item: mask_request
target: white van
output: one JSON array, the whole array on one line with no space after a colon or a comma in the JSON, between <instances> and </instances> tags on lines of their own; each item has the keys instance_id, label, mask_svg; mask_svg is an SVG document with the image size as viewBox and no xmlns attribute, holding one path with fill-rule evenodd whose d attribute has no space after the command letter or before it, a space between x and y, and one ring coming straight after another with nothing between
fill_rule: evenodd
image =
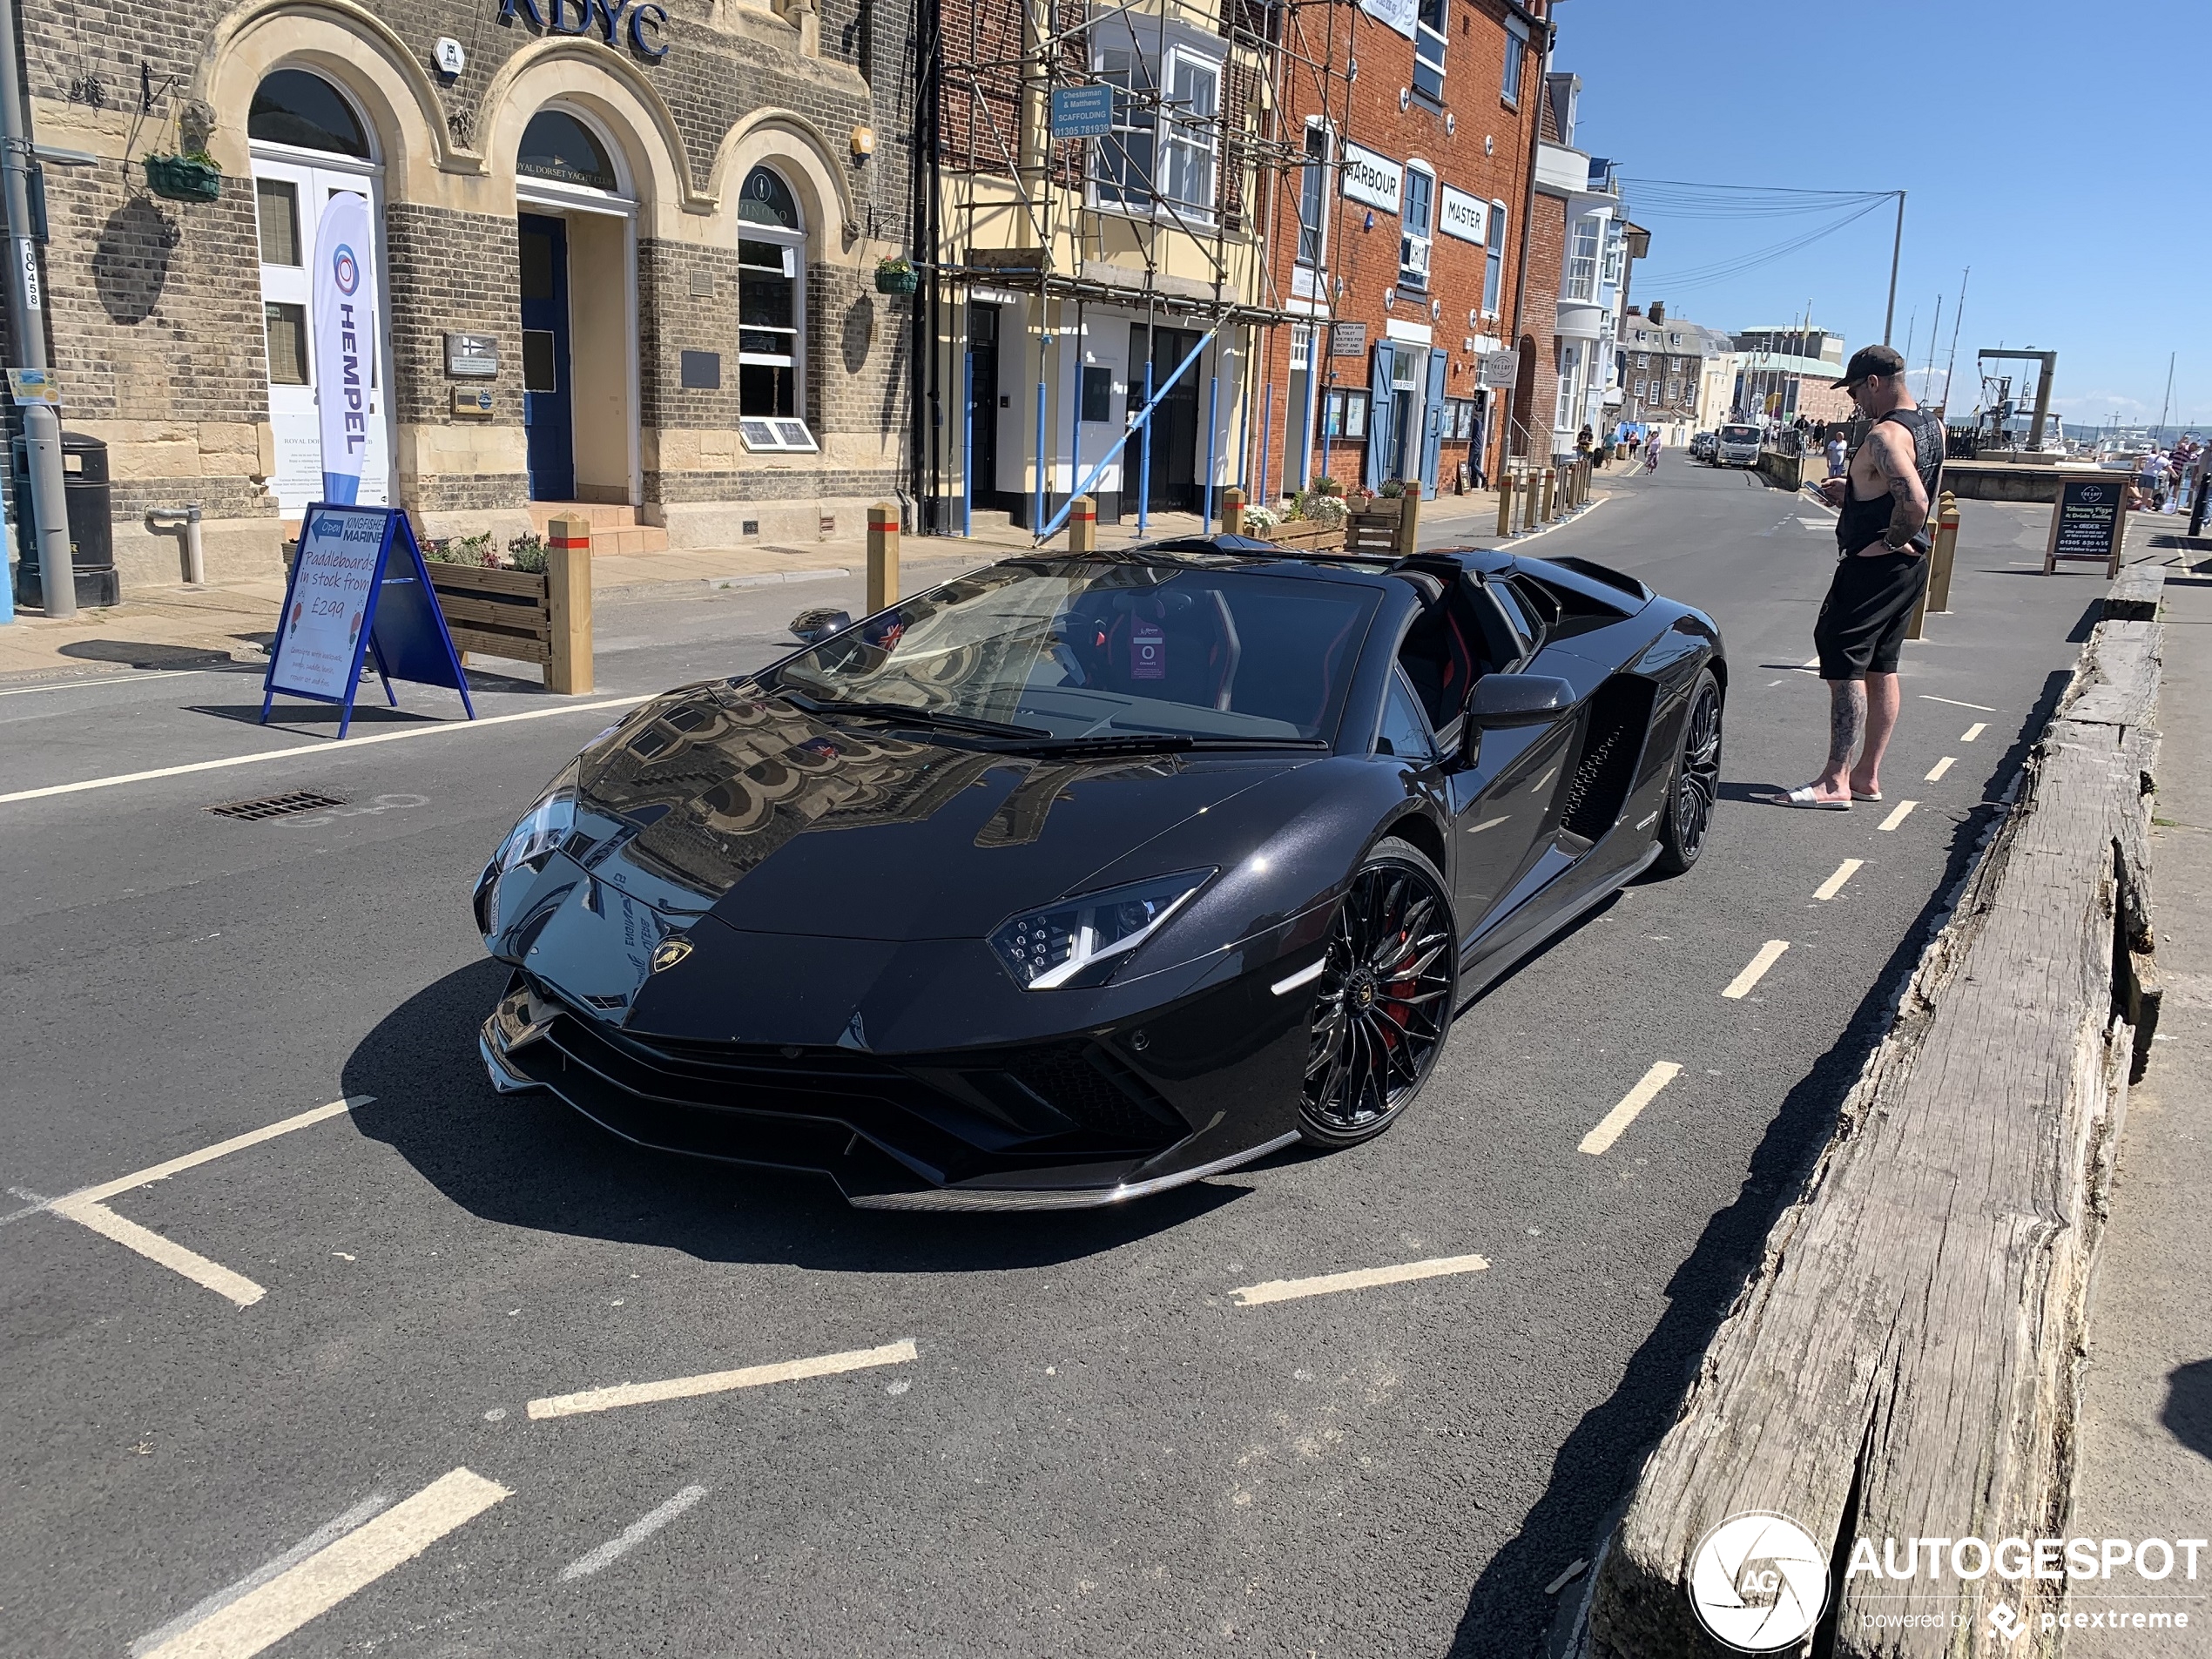
<instances>
[{"instance_id":1,"label":"white van","mask_svg":"<svg viewBox=\"0 0 2212 1659\"><path fill-rule=\"evenodd\" d=\"M1727 423L1718 429L1712 458L1716 466L1755 467L1758 462L1761 446L1761 430L1757 426L1746 423Z\"/></svg>"}]
</instances>

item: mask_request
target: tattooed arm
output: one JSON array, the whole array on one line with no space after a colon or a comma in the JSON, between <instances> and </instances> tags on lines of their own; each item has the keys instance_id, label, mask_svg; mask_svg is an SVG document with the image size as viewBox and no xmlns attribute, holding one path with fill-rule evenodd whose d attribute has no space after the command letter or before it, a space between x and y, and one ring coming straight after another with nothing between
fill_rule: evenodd
<instances>
[{"instance_id":1,"label":"tattooed arm","mask_svg":"<svg viewBox=\"0 0 2212 1659\"><path fill-rule=\"evenodd\" d=\"M1892 516L1879 550L1883 552L1903 551L1927 523L1929 502L1919 475L1912 437L1897 424L1876 424L1865 445L1876 470L1884 477L1892 504Z\"/></svg>"}]
</instances>

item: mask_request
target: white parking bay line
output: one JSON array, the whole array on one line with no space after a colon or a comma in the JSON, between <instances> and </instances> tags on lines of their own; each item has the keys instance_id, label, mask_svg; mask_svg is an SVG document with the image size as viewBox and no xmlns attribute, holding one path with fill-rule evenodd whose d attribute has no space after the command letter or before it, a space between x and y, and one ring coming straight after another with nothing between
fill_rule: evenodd
<instances>
[{"instance_id":1,"label":"white parking bay line","mask_svg":"<svg viewBox=\"0 0 2212 1659\"><path fill-rule=\"evenodd\" d=\"M209 1596L172 1621L134 1642L131 1650L134 1659L143 1659L174 1636L202 1622L303 1560L355 1530L393 1502L391 1494L379 1491L343 1513L251 1574Z\"/></svg>"},{"instance_id":2,"label":"white parking bay line","mask_svg":"<svg viewBox=\"0 0 2212 1659\"><path fill-rule=\"evenodd\" d=\"M1737 1001L1745 997L1763 977L1790 948L1789 941L1774 940L1764 944L1748 964L1720 993L1725 998Z\"/></svg>"},{"instance_id":3,"label":"white parking bay line","mask_svg":"<svg viewBox=\"0 0 2212 1659\"><path fill-rule=\"evenodd\" d=\"M1633 1088L1580 1143L1579 1150L1591 1156L1602 1155L1610 1148L1647 1105L1683 1069L1680 1063L1662 1061L1652 1065Z\"/></svg>"},{"instance_id":4,"label":"white parking bay line","mask_svg":"<svg viewBox=\"0 0 2212 1659\"><path fill-rule=\"evenodd\" d=\"M1814 899L1824 901L1832 900L1842 889L1857 870L1863 867L1864 860L1854 859L1844 860L1838 868L1815 892Z\"/></svg>"},{"instance_id":5,"label":"white parking bay line","mask_svg":"<svg viewBox=\"0 0 2212 1659\"><path fill-rule=\"evenodd\" d=\"M374 1097L364 1095L344 1098L128 1175L65 1195L44 1206L53 1212L112 1240L246 1308L258 1303L266 1292L261 1285L112 1211L104 1201L264 1142L351 1111Z\"/></svg>"},{"instance_id":6,"label":"white parking bay line","mask_svg":"<svg viewBox=\"0 0 2212 1659\"><path fill-rule=\"evenodd\" d=\"M528 1417L538 1420L597 1412L640 1404L698 1396L916 1360L919 1353L914 1340L910 1339L881 1346L641 1384L626 1384L528 1401Z\"/></svg>"},{"instance_id":7,"label":"white parking bay line","mask_svg":"<svg viewBox=\"0 0 2212 1659\"><path fill-rule=\"evenodd\" d=\"M1930 694L1921 694L1924 700L1931 700L1953 706L1965 707L1984 712L1993 712L1998 711L1991 707Z\"/></svg>"},{"instance_id":8,"label":"white parking bay line","mask_svg":"<svg viewBox=\"0 0 2212 1659\"><path fill-rule=\"evenodd\" d=\"M696 1484L689 1486L624 1529L623 1533L564 1567L558 1575L561 1581L572 1581L600 1571L708 1495L706 1487Z\"/></svg>"},{"instance_id":9,"label":"white parking bay line","mask_svg":"<svg viewBox=\"0 0 2212 1659\"><path fill-rule=\"evenodd\" d=\"M1968 728L1960 739L1961 743L1973 743L1987 729L1987 723L1975 722Z\"/></svg>"},{"instance_id":10,"label":"white parking bay line","mask_svg":"<svg viewBox=\"0 0 2212 1659\"><path fill-rule=\"evenodd\" d=\"M330 1543L139 1656L138 1659L247 1659L274 1644L506 1497L509 1490L462 1467Z\"/></svg>"},{"instance_id":11,"label":"white parking bay line","mask_svg":"<svg viewBox=\"0 0 2212 1659\"><path fill-rule=\"evenodd\" d=\"M0 804L47 798L198 772L226 769L300 756L343 754L361 747L402 740L475 731L564 714L631 706L649 700L642 695L529 710L470 720L444 721L198 762L44 786L0 794Z\"/></svg>"},{"instance_id":12,"label":"white parking bay line","mask_svg":"<svg viewBox=\"0 0 2212 1659\"><path fill-rule=\"evenodd\" d=\"M1233 1290L1237 1306L1253 1306L1349 1291L1487 1270L1490 1263L1480 1255L1463 1255L1296 1279L1270 1281Z\"/></svg>"},{"instance_id":13,"label":"white parking bay line","mask_svg":"<svg viewBox=\"0 0 2212 1659\"><path fill-rule=\"evenodd\" d=\"M1900 801L1878 827L1879 831L1886 832L1894 831L1912 812L1918 803L1911 799Z\"/></svg>"},{"instance_id":14,"label":"white parking bay line","mask_svg":"<svg viewBox=\"0 0 2212 1659\"><path fill-rule=\"evenodd\" d=\"M1955 757L1943 757L1925 776L1924 781L1934 782L1939 780L1955 763Z\"/></svg>"}]
</instances>

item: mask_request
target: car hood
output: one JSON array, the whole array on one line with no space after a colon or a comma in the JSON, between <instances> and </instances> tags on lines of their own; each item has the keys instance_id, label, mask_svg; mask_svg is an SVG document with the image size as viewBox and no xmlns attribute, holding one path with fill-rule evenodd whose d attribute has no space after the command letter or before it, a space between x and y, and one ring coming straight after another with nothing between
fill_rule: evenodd
<instances>
[{"instance_id":1,"label":"car hood","mask_svg":"<svg viewBox=\"0 0 2212 1659\"><path fill-rule=\"evenodd\" d=\"M894 941L981 937L1015 912L1083 889L1089 878L1173 827L1321 754L1173 755L1075 761L1007 755L896 733L873 724L834 723L746 690L718 683L672 694L648 706L586 752L579 769L576 858L597 880L673 920L708 914L742 932Z\"/></svg>"}]
</instances>

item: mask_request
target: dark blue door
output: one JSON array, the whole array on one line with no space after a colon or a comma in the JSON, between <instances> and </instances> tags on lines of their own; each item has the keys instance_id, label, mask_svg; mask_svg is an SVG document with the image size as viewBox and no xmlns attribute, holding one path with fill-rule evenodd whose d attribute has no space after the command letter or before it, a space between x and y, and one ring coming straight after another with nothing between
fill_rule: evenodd
<instances>
[{"instance_id":1,"label":"dark blue door","mask_svg":"<svg viewBox=\"0 0 2212 1659\"><path fill-rule=\"evenodd\" d=\"M519 216L521 317L528 480L530 497L542 501L569 501L575 497L570 375L569 283L564 223L561 219L525 213Z\"/></svg>"}]
</instances>

